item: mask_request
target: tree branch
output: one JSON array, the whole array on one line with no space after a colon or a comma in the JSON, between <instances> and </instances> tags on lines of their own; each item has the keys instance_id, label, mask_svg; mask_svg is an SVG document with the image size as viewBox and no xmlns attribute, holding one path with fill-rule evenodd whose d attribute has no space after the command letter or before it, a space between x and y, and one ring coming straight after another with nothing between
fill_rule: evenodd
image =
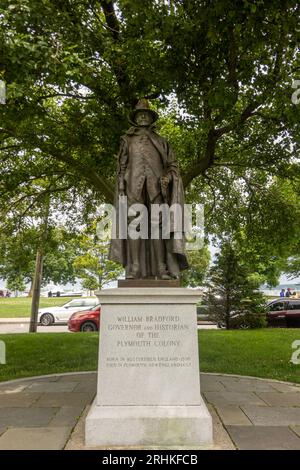
<instances>
[{"instance_id":1,"label":"tree branch","mask_svg":"<svg viewBox=\"0 0 300 470\"><path fill-rule=\"evenodd\" d=\"M118 19L117 19L114 8L113 1L102 0L101 3L102 9L103 9L106 20L107 25L109 28L114 39L114 40L118 40L119 38L120 31Z\"/></svg>"},{"instance_id":2,"label":"tree branch","mask_svg":"<svg viewBox=\"0 0 300 470\"><path fill-rule=\"evenodd\" d=\"M217 137L214 129L211 129L208 134L207 143L205 151L203 158L199 159L197 163L186 173L182 177L184 187L186 187L194 178L200 174L205 172L208 168L212 166L214 162L215 150L217 141Z\"/></svg>"},{"instance_id":3,"label":"tree branch","mask_svg":"<svg viewBox=\"0 0 300 470\"><path fill-rule=\"evenodd\" d=\"M127 66L124 56L123 55L115 51L112 56L112 61L111 65L120 89L120 93L123 100L126 106L130 108L134 107L136 103L137 99L132 87L126 70ZM113 41L113 44L120 44L120 31L119 22L115 12L114 7L113 1L102 0L101 4L106 20L107 25Z\"/></svg>"},{"instance_id":4,"label":"tree branch","mask_svg":"<svg viewBox=\"0 0 300 470\"><path fill-rule=\"evenodd\" d=\"M233 130L237 129L239 126L244 124L247 119L255 115L257 115L256 114L255 110L259 108L261 105L256 101L254 101L247 106L241 114L238 122L224 126L220 128L215 129L215 133L217 136L217 138L219 138L223 135L232 131Z\"/></svg>"}]
</instances>

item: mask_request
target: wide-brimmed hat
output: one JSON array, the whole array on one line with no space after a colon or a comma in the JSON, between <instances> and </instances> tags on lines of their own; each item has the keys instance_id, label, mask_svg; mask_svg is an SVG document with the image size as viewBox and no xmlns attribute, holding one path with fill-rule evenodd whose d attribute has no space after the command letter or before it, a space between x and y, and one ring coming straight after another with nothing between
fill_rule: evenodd
<instances>
[{"instance_id":1,"label":"wide-brimmed hat","mask_svg":"<svg viewBox=\"0 0 300 470\"><path fill-rule=\"evenodd\" d=\"M129 117L130 121L135 122L135 118L137 113L140 111L146 111L151 114L154 123L158 118L159 117L158 115L154 110L150 109L149 103L147 99L140 99L135 107L135 108L129 115Z\"/></svg>"}]
</instances>

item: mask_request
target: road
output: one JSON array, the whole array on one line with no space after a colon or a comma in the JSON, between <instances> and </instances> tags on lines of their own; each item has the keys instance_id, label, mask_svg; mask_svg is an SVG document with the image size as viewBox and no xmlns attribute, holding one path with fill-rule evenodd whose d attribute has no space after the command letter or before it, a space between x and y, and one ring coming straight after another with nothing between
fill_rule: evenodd
<instances>
[{"instance_id":1,"label":"road","mask_svg":"<svg viewBox=\"0 0 300 470\"><path fill-rule=\"evenodd\" d=\"M28 333L29 327L29 322L24 323L20 322L20 324L15 318L13 323L4 323L4 319L0 319L0 334L21 333ZM69 332L67 325L51 325L53 326L46 327L42 326L38 326L37 333L52 333L65 332ZM198 329L217 329L217 326L213 324L202 324L198 325ZM6 320L9 321L9 319Z\"/></svg>"},{"instance_id":2,"label":"road","mask_svg":"<svg viewBox=\"0 0 300 470\"><path fill-rule=\"evenodd\" d=\"M0 326L0 334L21 333L28 333L29 327L29 323L2 323L1 321ZM39 325L37 329L38 333L48 333L67 332L69 331L67 325L58 325L54 326L44 327Z\"/></svg>"}]
</instances>

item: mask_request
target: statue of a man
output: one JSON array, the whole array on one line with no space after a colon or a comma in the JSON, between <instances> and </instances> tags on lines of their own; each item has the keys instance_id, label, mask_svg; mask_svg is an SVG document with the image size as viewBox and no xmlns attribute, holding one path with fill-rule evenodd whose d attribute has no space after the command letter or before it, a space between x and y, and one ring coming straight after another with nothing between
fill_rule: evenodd
<instances>
[{"instance_id":1,"label":"statue of a man","mask_svg":"<svg viewBox=\"0 0 300 470\"><path fill-rule=\"evenodd\" d=\"M121 263L125 267L126 279L157 278L166 280L179 277L179 272L188 267L185 251L185 244L183 223L177 223L176 237L174 224L170 223L169 238L162 237L162 214L154 215L154 206L166 204L170 207L174 205L180 208L183 222L184 195L182 182L175 157L166 140L155 132L154 124L158 117L157 113L149 108L148 101L144 99L139 101L136 107L129 116L132 127L122 136L118 157L118 171L115 203L117 208L120 200L126 195L128 210L135 204L143 204L147 209L150 229L148 239L138 238L115 238L111 240L110 255L111 260ZM132 222L133 216L128 211L126 222L127 226ZM153 227L158 235L152 237Z\"/></svg>"}]
</instances>

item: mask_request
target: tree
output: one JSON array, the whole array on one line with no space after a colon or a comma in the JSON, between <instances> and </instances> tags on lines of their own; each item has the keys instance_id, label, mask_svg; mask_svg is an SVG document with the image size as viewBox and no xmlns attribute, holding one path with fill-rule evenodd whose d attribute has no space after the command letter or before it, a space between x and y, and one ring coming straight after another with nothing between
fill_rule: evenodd
<instances>
[{"instance_id":1,"label":"tree","mask_svg":"<svg viewBox=\"0 0 300 470\"><path fill-rule=\"evenodd\" d=\"M6 286L8 290L13 291L14 291L16 296L17 296L19 291L24 291L25 287L25 285L22 277L18 276L14 276L12 277L8 277L6 280Z\"/></svg>"},{"instance_id":2,"label":"tree","mask_svg":"<svg viewBox=\"0 0 300 470\"><path fill-rule=\"evenodd\" d=\"M17 234L5 233L3 230L0 235L0 277L7 280L10 284L15 282L19 283L19 279L23 285L28 282L32 283L34 268L34 259L36 251L36 230L32 228L27 229L22 231Z\"/></svg>"},{"instance_id":3,"label":"tree","mask_svg":"<svg viewBox=\"0 0 300 470\"><path fill-rule=\"evenodd\" d=\"M29 206L44 196L46 189L35 187L40 178L49 177L55 182L47 191L59 195L64 191L82 197L86 208L99 201L113 202L115 164L113 156L117 151L120 136L127 127L127 114L139 98L148 96L163 116L160 123L163 133L172 144L178 156L188 200L195 202L205 201L209 233L219 235L242 226L245 234L259 240L257 251L264 259L274 219L272 196L281 184L292 182L294 194L299 196L299 161L300 107L292 97L297 92L293 86L299 68L298 39L299 4L292 0L273 3L223 0L216 2L201 2L194 0L162 2L128 0L110 1L43 1L31 0L2 0L0 8L2 53L0 59L0 76L7 84L7 105L0 105L0 197L2 206L11 208L16 203L11 199L22 188L26 188L24 202ZM272 257L280 259L286 235L280 230L272 247ZM295 248L294 238L288 244L285 256L293 255ZM265 200L271 217L263 218ZM283 199L277 194L275 203ZM286 193L284 203L289 201Z\"/></svg>"},{"instance_id":4,"label":"tree","mask_svg":"<svg viewBox=\"0 0 300 470\"><path fill-rule=\"evenodd\" d=\"M189 269L183 272L182 278L182 282L183 286L198 287L202 285L207 271L209 266L210 258L210 253L208 247L204 246L201 250L189 251L188 252Z\"/></svg>"},{"instance_id":5,"label":"tree","mask_svg":"<svg viewBox=\"0 0 300 470\"><path fill-rule=\"evenodd\" d=\"M300 276L300 256L298 255L296 256L290 257L287 261L287 262L285 266L285 272L287 272L288 273L290 278L294 278Z\"/></svg>"},{"instance_id":6,"label":"tree","mask_svg":"<svg viewBox=\"0 0 300 470\"><path fill-rule=\"evenodd\" d=\"M123 268L108 259L108 243L98 238L96 231L96 221L91 226L86 229L79 239L79 245L81 253L76 258L73 263L76 276L82 280L82 286L90 290L102 289L104 285L117 279L123 272Z\"/></svg>"},{"instance_id":7,"label":"tree","mask_svg":"<svg viewBox=\"0 0 300 470\"><path fill-rule=\"evenodd\" d=\"M0 237L0 277L10 282L14 282L14 280L21 279L23 284L29 284L32 286L34 274L36 253L38 248L40 234L38 227L31 226L24 227L14 233L2 231ZM48 228L48 237L44 257L42 285L52 282L56 284L60 283L75 282L75 276L72 263L76 256L76 240L77 234L69 232L62 228L56 228L52 226Z\"/></svg>"},{"instance_id":8,"label":"tree","mask_svg":"<svg viewBox=\"0 0 300 470\"><path fill-rule=\"evenodd\" d=\"M158 105L163 108L173 92L182 109L187 111L186 117L176 116L180 129L192 131L198 144L190 153L183 149L178 153L184 154L184 179L186 186L209 168L241 169L250 167L282 174L282 164L293 165L291 146L295 146L299 132L299 108L290 101L293 91L291 79L299 64L296 52L299 6L292 1L278 2L261 2L259 8L249 2L219 1L218 5L195 1L173 2L99 1L65 2L44 0L43 6L36 0L31 2L2 0L2 38L3 43L2 72L8 88L7 106L1 106L3 153L9 162L22 151L17 170L13 165L11 187L44 171L60 177L65 170L74 186L74 175L87 182L107 200L112 200L113 186L111 175L114 164L112 157L117 150L120 133L127 127L126 117L129 110L140 96L159 97ZM256 156L246 151L255 146Z\"/></svg>"},{"instance_id":9,"label":"tree","mask_svg":"<svg viewBox=\"0 0 300 470\"><path fill-rule=\"evenodd\" d=\"M227 329L232 328L233 319L233 315L241 315L241 325L246 321L245 325L254 327L263 326L264 323L262 315L264 311L264 296L257 290L261 282L259 278L255 273L251 272L243 256L238 252L238 248L228 239L222 242L221 250L216 256L214 264L210 270L208 278L208 291L204 299L208 306L208 310L211 318L219 323L225 324Z\"/></svg>"}]
</instances>

